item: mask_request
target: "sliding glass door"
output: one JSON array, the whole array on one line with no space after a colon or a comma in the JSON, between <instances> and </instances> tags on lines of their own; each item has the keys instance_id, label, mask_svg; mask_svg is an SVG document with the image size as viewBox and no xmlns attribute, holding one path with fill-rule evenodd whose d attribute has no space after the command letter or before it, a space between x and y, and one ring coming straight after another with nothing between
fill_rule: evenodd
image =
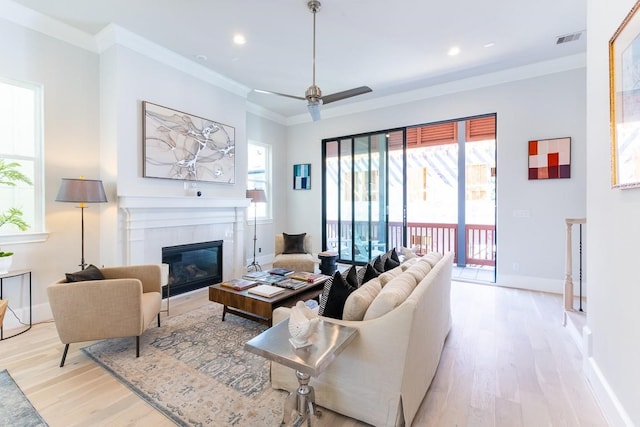
<instances>
[{"instance_id":1,"label":"sliding glass door","mask_svg":"<svg viewBox=\"0 0 640 427\"><path fill-rule=\"evenodd\" d=\"M338 252L340 262L364 263L391 248L409 247L420 253L435 251L442 253L454 251L457 264L495 267L495 196L496 118L494 114L470 118L328 140L323 140L324 230L323 243L326 249Z\"/></svg>"},{"instance_id":2,"label":"sliding glass door","mask_svg":"<svg viewBox=\"0 0 640 427\"><path fill-rule=\"evenodd\" d=\"M324 163L323 178L325 195L324 200L325 225L323 241L326 248L338 252L340 261L364 263L387 249L388 142L386 133L373 133L367 135L324 141Z\"/></svg>"}]
</instances>

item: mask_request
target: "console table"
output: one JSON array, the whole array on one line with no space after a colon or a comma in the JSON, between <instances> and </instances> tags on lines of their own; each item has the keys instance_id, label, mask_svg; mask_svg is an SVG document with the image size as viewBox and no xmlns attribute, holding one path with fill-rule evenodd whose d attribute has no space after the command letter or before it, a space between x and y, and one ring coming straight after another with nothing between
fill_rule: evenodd
<instances>
[{"instance_id":1,"label":"console table","mask_svg":"<svg viewBox=\"0 0 640 427\"><path fill-rule=\"evenodd\" d=\"M11 338L26 332L31 329L32 325L32 275L31 270L18 270L14 271L10 271L6 273L0 274L0 299L3 299L3 295L4 281L6 279L23 276L24 277L28 277L29 285L29 323L27 328L21 331L10 336L5 337L3 327L4 326L0 325L0 340Z\"/></svg>"},{"instance_id":2,"label":"console table","mask_svg":"<svg viewBox=\"0 0 640 427\"><path fill-rule=\"evenodd\" d=\"M245 343L245 350L257 354L282 365L295 369L299 385L296 393L291 393L284 406L283 424L299 426L306 422L311 427L312 414L319 414L315 409L315 395L313 387L309 385L311 376L319 376L326 368L346 347L355 337L358 331L354 328L322 320L318 323L316 331L308 338L312 345L296 350L289 341L290 335L288 327L288 320L284 320ZM292 413L294 419L288 420Z\"/></svg>"}]
</instances>

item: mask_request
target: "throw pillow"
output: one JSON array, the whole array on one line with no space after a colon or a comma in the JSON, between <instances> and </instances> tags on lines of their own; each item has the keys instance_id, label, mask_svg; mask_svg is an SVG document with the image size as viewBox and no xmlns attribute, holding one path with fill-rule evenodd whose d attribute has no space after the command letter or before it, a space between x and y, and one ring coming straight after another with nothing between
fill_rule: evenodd
<instances>
[{"instance_id":1,"label":"throw pillow","mask_svg":"<svg viewBox=\"0 0 640 427\"><path fill-rule=\"evenodd\" d=\"M395 248L392 248L388 253L390 259L398 263L400 263L400 261L399 257Z\"/></svg>"},{"instance_id":2,"label":"throw pillow","mask_svg":"<svg viewBox=\"0 0 640 427\"><path fill-rule=\"evenodd\" d=\"M342 319L345 302L350 294L356 289L348 284L346 280L341 273L338 271L334 274L332 283L328 292L324 309L320 315L337 319Z\"/></svg>"},{"instance_id":3,"label":"throw pillow","mask_svg":"<svg viewBox=\"0 0 640 427\"><path fill-rule=\"evenodd\" d=\"M390 312L404 302L411 293L417 284L415 279L411 274L403 273L392 281L385 285L379 293L371 303L362 320L371 320L382 316Z\"/></svg>"},{"instance_id":4,"label":"throw pillow","mask_svg":"<svg viewBox=\"0 0 640 427\"><path fill-rule=\"evenodd\" d=\"M385 259L381 256L377 256L374 260L372 265L375 270L379 273L383 273L385 271L384 268Z\"/></svg>"},{"instance_id":5,"label":"throw pillow","mask_svg":"<svg viewBox=\"0 0 640 427\"><path fill-rule=\"evenodd\" d=\"M379 275L379 277L381 284L383 287L394 278L399 275L403 272L402 268L400 266L383 273Z\"/></svg>"},{"instance_id":6,"label":"throw pillow","mask_svg":"<svg viewBox=\"0 0 640 427\"><path fill-rule=\"evenodd\" d=\"M322 316L328 300L329 293L333 283L333 276L332 276L327 280L325 281L322 293L321 292L319 303L319 307L318 314Z\"/></svg>"},{"instance_id":7,"label":"throw pillow","mask_svg":"<svg viewBox=\"0 0 640 427\"><path fill-rule=\"evenodd\" d=\"M395 261L392 257L390 257L385 260L384 270L387 271L399 266L400 264L400 262L399 261Z\"/></svg>"},{"instance_id":8,"label":"throw pillow","mask_svg":"<svg viewBox=\"0 0 640 427\"><path fill-rule=\"evenodd\" d=\"M443 255L441 253L437 252L431 252L421 257L425 260L433 267L435 266L440 259L442 259Z\"/></svg>"},{"instance_id":9,"label":"throw pillow","mask_svg":"<svg viewBox=\"0 0 640 427\"><path fill-rule=\"evenodd\" d=\"M304 247L304 242L306 233L299 234L293 235L283 233L284 247L283 254L293 254L306 253Z\"/></svg>"},{"instance_id":10,"label":"throw pillow","mask_svg":"<svg viewBox=\"0 0 640 427\"><path fill-rule=\"evenodd\" d=\"M407 269L406 272L413 275L416 279L418 283L431 271L431 265L425 260L420 260L422 261L416 262Z\"/></svg>"},{"instance_id":11,"label":"throw pillow","mask_svg":"<svg viewBox=\"0 0 640 427\"><path fill-rule=\"evenodd\" d=\"M95 265L91 264L83 270L78 271L73 273L67 273L65 274L67 282L75 282L95 280L101 280L105 279L105 278L99 269Z\"/></svg>"},{"instance_id":12,"label":"throw pillow","mask_svg":"<svg viewBox=\"0 0 640 427\"><path fill-rule=\"evenodd\" d=\"M350 320L361 321L370 305L382 288L379 280L375 279L369 281L350 294L345 302L342 320Z\"/></svg>"},{"instance_id":13,"label":"throw pillow","mask_svg":"<svg viewBox=\"0 0 640 427\"><path fill-rule=\"evenodd\" d=\"M343 276L348 284L352 287L354 288L358 288L360 284L358 280L357 273L357 267L353 264L350 268L343 273Z\"/></svg>"},{"instance_id":14,"label":"throw pillow","mask_svg":"<svg viewBox=\"0 0 640 427\"><path fill-rule=\"evenodd\" d=\"M361 267L358 271L358 282L360 286L379 276L380 273L376 271L374 267L370 264L366 264L365 266Z\"/></svg>"}]
</instances>

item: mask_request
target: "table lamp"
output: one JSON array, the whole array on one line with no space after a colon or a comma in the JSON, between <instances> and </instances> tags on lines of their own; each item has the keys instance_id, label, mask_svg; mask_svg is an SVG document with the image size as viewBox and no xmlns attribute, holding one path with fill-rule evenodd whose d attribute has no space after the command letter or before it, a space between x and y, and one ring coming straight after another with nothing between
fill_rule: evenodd
<instances>
[{"instance_id":1,"label":"table lamp","mask_svg":"<svg viewBox=\"0 0 640 427\"><path fill-rule=\"evenodd\" d=\"M108 202L101 180L95 180L85 179L81 177L80 179L73 179L63 178L61 184L58 194L55 200L61 202L79 203L79 207L81 210L81 239L82 243L81 250L81 262L80 266L83 271L86 266L84 255L84 209L87 207L85 203L101 203Z\"/></svg>"}]
</instances>

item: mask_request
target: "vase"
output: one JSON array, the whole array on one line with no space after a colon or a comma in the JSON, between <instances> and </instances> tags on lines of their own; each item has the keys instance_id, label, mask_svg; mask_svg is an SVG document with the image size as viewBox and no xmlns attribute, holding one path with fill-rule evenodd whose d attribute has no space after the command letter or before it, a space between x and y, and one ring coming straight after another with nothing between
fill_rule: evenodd
<instances>
[{"instance_id":1,"label":"vase","mask_svg":"<svg viewBox=\"0 0 640 427\"><path fill-rule=\"evenodd\" d=\"M8 272L11 266L13 258L13 254L12 256L0 257L0 274L4 274Z\"/></svg>"}]
</instances>

